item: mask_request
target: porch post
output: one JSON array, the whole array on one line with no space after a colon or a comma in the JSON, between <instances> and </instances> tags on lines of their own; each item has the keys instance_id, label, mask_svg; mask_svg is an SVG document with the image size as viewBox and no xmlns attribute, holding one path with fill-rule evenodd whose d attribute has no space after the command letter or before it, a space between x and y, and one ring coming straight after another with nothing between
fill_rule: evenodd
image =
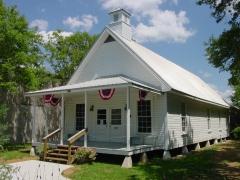
<instances>
[{"instance_id":1,"label":"porch post","mask_svg":"<svg viewBox=\"0 0 240 180\"><path fill-rule=\"evenodd\" d=\"M30 156L35 156L36 154L34 143L36 142L36 133L35 135L36 127L36 123L35 125L36 121L36 97L33 97L33 115L31 121L32 119L32 146L30 152Z\"/></svg>"},{"instance_id":2,"label":"porch post","mask_svg":"<svg viewBox=\"0 0 240 180\"><path fill-rule=\"evenodd\" d=\"M84 128L87 129L87 106L88 108L87 101L87 93L86 90L84 94L85 98L85 111L84 124ZM87 133L84 137L84 147L87 147Z\"/></svg>"},{"instance_id":3,"label":"porch post","mask_svg":"<svg viewBox=\"0 0 240 180\"><path fill-rule=\"evenodd\" d=\"M60 126L61 130L60 135L60 144L63 145L64 130L64 96L62 93L61 97L62 99L61 103L62 101L61 106L61 113Z\"/></svg>"},{"instance_id":4,"label":"porch post","mask_svg":"<svg viewBox=\"0 0 240 180\"><path fill-rule=\"evenodd\" d=\"M35 135L36 127L36 123L35 125L36 121L36 106L37 102L35 101L37 101L36 97L33 97L33 110L32 125L32 144L36 142L36 133Z\"/></svg>"},{"instance_id":5,"label":"porch post","mask_svg":"<svg viewBox=\"0 0 240 180\"><path fill-rule=\"evenodd\" d=\"M127 115L126 119L127 117L126 128L126 135L127 139L126 140L127 146L127 150L130 150L130 117L131 119L130 115L131 117L130 104L130 89L131 88L127 87Z\"/></svg>"}]
</instances>

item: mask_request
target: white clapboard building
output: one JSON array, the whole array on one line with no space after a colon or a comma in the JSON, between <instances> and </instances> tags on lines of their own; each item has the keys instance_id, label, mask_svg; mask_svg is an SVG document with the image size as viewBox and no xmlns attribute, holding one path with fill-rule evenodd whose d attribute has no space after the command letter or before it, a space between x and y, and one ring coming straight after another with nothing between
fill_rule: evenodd
<instances>
[{"instance_id":1,"label":"white clapboard building","mask_svg":"<svg viewBox=\"0 0 240 180\"><path fill-rule=\"evenodd\" d=\"M125 158L123 165L127 165L131 166L131 157L133 154L144 153L154 150L164 150L164 159L170 156L169 150L182 147L185 153L189 145L196 145L197 149L200 143L204 142L208 145L219 141L226 138L229 134L228 123L229 125L228 111L229 105L224 101L220 95L201 79L197 76L143 46L132 39L132 32L130 20L130 15L125 9L118 9L109 13L111 20L110 24L106 26L98 39L66 85L27 93L26 96L30 96L34 99L41 98L45 95L61 98L61 117L59 121L59 129L53 133L49 132L48 136L43 139L46 143L50 142L50 137L59 133L59 144L68 145L83 145L87 147L94 147L98 153L123 155ZM51 153L46 151L45 158L51 160ZM33 146L39 144L34 139L34 129L33 132ZM33 129L35 125L37 117L33 123ZM85 138L80 138L83 134Z\"/></svg>"}]
</instances>

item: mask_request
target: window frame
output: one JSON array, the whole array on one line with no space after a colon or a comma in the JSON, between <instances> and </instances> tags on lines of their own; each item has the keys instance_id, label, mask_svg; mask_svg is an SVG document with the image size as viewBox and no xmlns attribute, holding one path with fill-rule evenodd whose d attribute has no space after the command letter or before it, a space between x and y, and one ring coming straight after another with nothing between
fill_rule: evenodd
<instances>
[{"instance_id":1,"label":"window frame","mask_svg":"<svg viewBox=\"0 0 240 180\"><path fill-rule=\"evenodd\" d=\"M142 134L151 134L152 132L152 104L151 100L147 99L148 100L138 100L137 103L137 133ZM138 114L143 114L143 111L139 112L139 103L143 103L141 102L146 102L150 103L146 106L149 106L150 114L148 115L140 115ZM142 126L140 126L140 118L142 118L141 122ZM150 120L150 123L148 122L149 120L146 120L148 117ZM142 131L139 131L141 127ZM147 125L144 127L143 127L144 125L143 124ZM146 130L149 129L150 129L150 131ZM146 108L145 111L146 112L147 112ZM142 130L145 129L146 131ZM142 108L141 110L143 110ZM148 125L149 124L151 125Z\"/></svg>"},{"instance_id":2,"label":"window frame","mask_svg":"<svg viewBox=\"0 0 240 180\"><path fill-rule=\"evenodd\" d=\"M76 104L75 107L75 130L78 131L79 131L85 128L85 104L83 103L79 104ZM79 110L78 106L84 106L79 108L83 111L79 112L77 111Z\"/></svg>"},{"instance_id":3,"label":"window frame","mask_svg":"<svg viewBox=\"0 0 240 180\"><path fill-rule=\"evenodd\" d=\"M108 114L107 116L108 112L106 108L100 108L96 110L96 124L97 126L101 126L102 125L107 126L107 118ZM98 112L102 110L105 110L105 114L104 113L100 114ZM105 115L105 120L104 118L99 118L99 114L100 116L103 115L101 116ZM98 123L99 122L101 123Z\"/></svg>"},{"instance_id":4,"label":"window frame","mask_svg":"<svg viewBox=\"0 0 240 180\"><path fill-rule=\"evenodd\" d=\"M181 126L182 132L183 134L187 134L188 124L187 114L186 107L186 103L181 103Z\"/></svg>"},{"instance_id":5,"label":"window frame","mask_svg":"<svg viewBox=\"0 0 240 180\"><path fill-rule=\"evenodd\" d=\"M111 115L110 119L111 117L110 121L111 125L115 126L119 126L122 125L122 109L120 108L111 108ZM120 119L114 119L114 121L120 121L120 123L119 124L115 124L111 123L113 122L113 115L112 111L115 110L120 110L120 114L117 114L120 115ZM116 117L116 114L114 114L115 115Z\"/></svg>"},{"instance_id":6,"label":"window frame","mask_svg":"<svg viewBox=\"0 0 240 180\"><path fill-rule=\"evenodd\" d=\"M207 109L207 124L208 130L211 130L211 113L210 109Z\"/></svg>"}]
</instances>

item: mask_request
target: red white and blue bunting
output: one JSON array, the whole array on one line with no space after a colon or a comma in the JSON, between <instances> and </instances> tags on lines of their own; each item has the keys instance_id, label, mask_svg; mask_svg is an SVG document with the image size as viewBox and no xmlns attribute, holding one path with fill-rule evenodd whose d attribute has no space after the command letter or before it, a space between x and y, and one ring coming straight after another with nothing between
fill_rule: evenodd
<instances>
[{"instance_id":1,"label":"red white and blue bunting","mask_svg":"<svg viewBox=\"0 0 240 180\"><path fill-rule=\"evenodd\" d=\"M139 97L140 101L141 101L145 100L146 96L147 96L148 92L143 90L139 90Z\"/></svg>"},{"instance_id":2,"label":"red white and blue bunting","mask_svg":"<svg viewBox=\"0 0 240 180\"><path fill-rule=\"evenodd\" d=\"M61 98L57 98L53 96L55 95L48 94L50 95L44 95L43 97L44 103L51 104L52 106L56 106L61 100Z\"/></svg>"},{"instance_id":3,"label":"red white and blue bunting","mask_svg":"<svg viewBox=\"0 0 240 180\"><path fill-rule=\"evenodd\" d=\"M114 94L115 90L115 88L111 89L105 89L99 90L99 94L102 100L107 100L111 99Z\"/></svg>"}]
</instances>

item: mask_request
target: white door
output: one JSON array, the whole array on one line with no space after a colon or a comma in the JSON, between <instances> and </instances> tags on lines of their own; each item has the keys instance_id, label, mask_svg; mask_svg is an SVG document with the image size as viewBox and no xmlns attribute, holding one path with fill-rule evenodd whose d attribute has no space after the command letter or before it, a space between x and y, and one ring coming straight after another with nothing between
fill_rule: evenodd
<instances>
[{"instance_id":1,"label":"white door","mask_svg":"<svg viewBox=\"0 0 240 180\"><path fill-rule=\"evenodd\" d=\"M95 133L96 131L96 141L109 142L124 142L125 137L124 136L124 132L123 117L124 113L122 109L117 107L115 108L98 108L96 112L96 128Z\"/></svg>"},{"instance_id":2,"label":"white door","mask_svg":"<svg viewBox=\"0 0 240 180\"><path fill-rule=\"evenodd\" d=\"M96 115L96 139L97 141L108 142L109 140L109 135L108 118L108 109L106 108L99 108L98 110L97 108Z\"/></svg>"},{"instance_id":3,"label":"white door","mask_svg":"<svg viewBox=\"0 0 240 180\"><path fill-rule=\"evenodd\" d=\"M109 116L109 122L110 120L109 127L109 131L110 137L109 141L112 142L124 142L125 136L124 138L124 133L123 116L124 114L122 109L120 108L110 108L109 111L110 115Z\"/></svg>"}]
</instances>

